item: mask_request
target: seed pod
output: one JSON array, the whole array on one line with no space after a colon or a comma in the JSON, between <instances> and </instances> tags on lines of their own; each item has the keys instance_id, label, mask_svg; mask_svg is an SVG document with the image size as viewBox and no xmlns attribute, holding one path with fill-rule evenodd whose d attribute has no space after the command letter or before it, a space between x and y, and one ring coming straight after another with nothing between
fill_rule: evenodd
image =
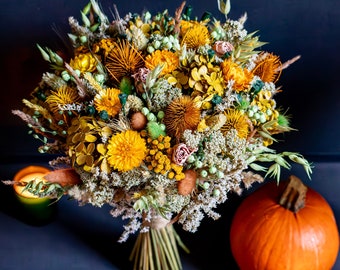
<instances>
[{"instance_id":1,"label":"seed pod","mask_svg":"<svg viewBox=\"0 0 340 270\"><path fill-rule=\"evenodd\" d=\"M177 186L178 190L178 193L181 195L189 195L195 189L196 185L196 183L197 175L195 171L190 169L184 172L185 176L185 178L179 181L178 182Z\"/></svg>"}]
</instances>

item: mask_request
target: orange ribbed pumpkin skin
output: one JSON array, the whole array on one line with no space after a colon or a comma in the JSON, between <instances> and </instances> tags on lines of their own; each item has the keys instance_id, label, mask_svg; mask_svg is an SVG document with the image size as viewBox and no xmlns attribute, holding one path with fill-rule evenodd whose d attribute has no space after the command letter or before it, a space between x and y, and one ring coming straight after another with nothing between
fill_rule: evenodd
<instances>
[{"instance_id":1,"label":"orange ribbed pumpkin skin","mask_svg":"<svg viewBox=\"0 0 340 270\"><path fill-rule=\"evenodd\" d=\"M236 212L231 225L230 238L231 250L236 261L241 270L330 270L335 263L339 250L339 232L332 209L324 198L317 192L309 188L306 197L305 206L299 212L295 213L280 206L278 202L284 188L284 184L282 181L278 187L276 183L269 182L244 199Z\"/></svg>"}]
</instances>

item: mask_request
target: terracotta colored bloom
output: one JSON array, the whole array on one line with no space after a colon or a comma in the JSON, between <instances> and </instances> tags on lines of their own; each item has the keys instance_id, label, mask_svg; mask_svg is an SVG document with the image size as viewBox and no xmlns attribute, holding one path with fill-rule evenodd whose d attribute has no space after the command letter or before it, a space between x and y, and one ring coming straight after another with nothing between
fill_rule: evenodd
<instances>
[{"instance_id":1,"label":"terracotta colored bloom","mask_svg":"<svg viewBox=\"0 0 340 270\"><path fill-rule=\"evenodd\" d=\"M108 114L108 115L113 117L118 114L122 107L121 102L120 104L119 94L121 93L119 89L112 88L108 88L95 96L94 103L96 110L100 112L101 111L105 110Z\"/></svg>"},{"instance_id":2,"label":"terracotta colored bloom","mask_svg":"<svg viewBox=\"0 0 340 270\"><path fill-rule=\"evenodd\" d=\"M137 167L141 165L146 155L146 143L144 139L140 135L137 131L128 130L127 131L119 133L115 135L110 139L107 147L108 149L107 154L108 158L107 159L110 166L119 171L125 172Z\"/></svg>"},{"instance_id":3,"label":"terracotta colored bloom","mask_svg":"<svg viewBox=\"0 0 340 270\"><path fill-rule=\"evenodd\" d=\"M237 130L239 138L247 138L249 130L248 118L241 112L238 110L232 109L228 109L225 113L226 117L226 121L224 125L222 126L221 130L223 134L225 134L232 129L233 129Z\"/></svg>"},{"instance_id":4,"label":"terracotta colored bloom","mask_svg":"<svg viewBox=\"0 0 340 270\"><path fill-rule=\"evenodd\" d=\"M166 126L166 132L170 135L179 138L183 132L187 129L194 130L196 129L199 123L200 119L200 110L195 104L193 100L188 96L183 96L176 99L171 102L166 109L165 113L164 122Z\"/></svg>"},{"instance_id":5,"label":"terracotta colored bloom","mask_svg":"<svg viewBox=\"0 0 340 270\"><path fill-rule=\"evenodd\" d=\"M79 54L74 57L70 62L70 66L75 70L78 70L83 73L86 72L92 72L96 69L97 61L96 57L90 53L82 53L84 54Z\"/></svg>"},{"instance_id":6,"label":"terracotta colored bloom","mask_svg":"<svg viewBox=\"0 0 340 270\"><path fill-rule=\"evenodd\" d=\"M152 54L147 56L145 60L145 65L148 69L152 70L158 65L163 65L163 68L161 74L163 75L168 74L175 70L179 65L179 58L175 53L165 50L157 50L152 53Z\"/></svg>"},{"instance_id":7,"label":"terracotta colored bloom","mask_svg":"<svg viewBox=\"0 0 340 270\"><path fill-rule=\"evenodd\" d=\"M230 60L225 60L221 65L222 70L225 82L226 81L232 80L235 82L234 83L233 87L236 92L246 91L249 87L251 81L253 77L253 75L249 70L245 69L242 68L235 63Z\"/></svg>"}]
</instances>

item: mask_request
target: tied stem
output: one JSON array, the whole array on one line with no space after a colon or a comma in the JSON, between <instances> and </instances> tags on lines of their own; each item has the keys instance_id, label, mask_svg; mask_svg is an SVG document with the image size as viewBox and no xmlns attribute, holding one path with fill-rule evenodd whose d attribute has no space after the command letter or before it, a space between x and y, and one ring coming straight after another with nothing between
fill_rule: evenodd
<instances>
[{"instance_id":1,"label":"tied stem","mask_svg":"<svg viewBox=\"0 0 340 270\"><path fill-rule=\"evenodd\" d=\"M279 203L283 207L296 213L305 206L305 202L307 190L308 189L299 178L293 175L292 175L288 178L288 182L280 198Z\"/></svg>"},{"instance_id":2,"label":"tied stem","mask_svg":"<svg viewBox=\"0 0 340 270\"><path fill-rule=\"evenodd\" d=\"M181 262L177 245L181 246L186 252L190 252L188 250L181 241L172 224L169 224L164 227L160 228L156 228L150 227L149 231L140 233L137 237L135 244L130 256L130 260L134 260L134 270L140 269L147 270L157 270L164 269L181 270L182 268Z\"/></svg>"}]
</instances>

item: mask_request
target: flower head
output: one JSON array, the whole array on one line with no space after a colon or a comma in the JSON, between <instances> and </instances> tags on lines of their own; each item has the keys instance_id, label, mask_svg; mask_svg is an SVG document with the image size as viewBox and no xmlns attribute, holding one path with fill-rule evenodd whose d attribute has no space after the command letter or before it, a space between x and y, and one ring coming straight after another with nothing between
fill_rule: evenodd
<instances>
[{"instance_id":1,"label":"flower head","mask_svg":"<svg viewBox=\"0 0 340 270\"><path fill-rule=\"evenodd\" d=\"M167 133L174 137L179 138L182 133L187 129L194 130L196 129L199 123L200 119L200 111L197 107L192 99L188 96L183 96L179 98L174 100L170 103L166 109L165 114L164 121L166 128Z\"/></svg>"},{"instance_id":2,"label":"flower head","mask_svg":"<svg viewBox=\"0 0 340 270\"><path fill-rule=\"evenodd\" d=\"M234 62L229 59L224 61L221 65L222 70L225 81L229 81L232 80L234 81L233 88L238 92L245 91L249 89L249 87L250 83L253 78L253 74L248 70L239 66Z\"/></svg>"},{"instance_id":3,"label":"flower head","mask_svg":"<svg viewBox=\"0 0 340 270\"><path fill-rule=\"evenodd\" d=\"M74 70L78 70L83 73L86 72L92 72L96 69L97 61L96 57L90 53L83 53L76 55L72 60L71 58L70 65Z\"/></svg>"},{"instance_id":4,"label":"flower head","mask_svg":"<svg viewBox=\"0 0 340 270\"><path fill-rule=\"evenodd\" d=\"M112 136L108 143L108 149L107 153L109 165L115 169L122 172L128 171L141 165L146 155L146 143L144 139L140 135L137 131L128 130Z\"/></svg>"},{"instance_id":5,"label":"flower head","mask_svg":"<svg viewBox=\"0 0 340 270\"><path fill-rule=\"evenodd\" d=\"M156 66L160 65L162 66L162 70L161 74L166 74L170 73L176 69L179 65L179 60L178 56L174 53L166 50L156 50L156 51L146 57L145 61L145 65L148 69L153 70Z\"/></svg>"},{"instance_id":6,"label":"flower head","mask_svg":"<svg viewBox=\"0 0 340 270\"><path fill-rule=\"evenodd\" d=\"M196 22L187 22L182 24L181 23L182 29L182 33L183 37L182 40L182 44L185 44L187 48L194 49L200 47L198 46L203 46L207 44L210 44L210 36L208 28L204 25Z\"/></svg>"},{"instance_id":7,"label":"flower head","mask_svg":"<svg viewBox=\"0 0 340 270\"><path fill-rule=\"evenodd\" d=\"M108 89L102 91L98 94L95 96L94 101L95 108L100 112L101 111L106 111L108 115L113 117L118 114L122 107L121 102L120 104L119 94L121 93L119 89L112 88L108 88Z\"/></svg>"},{"instance_id":8,"label":"flower head","mask_svg":"<svg viewBox=\"0 0 340 270\"><path fill-rule=\"evenodd\" d=\"M113 79L119 82L124 76L134 74L139 68L143 67L143 59L139 51L132 45L126 41L124 39L118 43L116 41L114 44L115 48L110 51L106 61L106 66L109 72Z\"/></svg>"},{"instance_id":9,"label":"flower head","mask_svg":"<svg viewBox=\"0 0 340 270\"><path fill-rule=\"evenodd\" d=\"M232 129L234 129L238 132L238 136L241 138L247 138L249 131L249 126L248 119L241 111L233 109L230 109L225 112L226 120L225 124L222 126L221 131L225 134Z\"/></svg>"}]
</instances>

